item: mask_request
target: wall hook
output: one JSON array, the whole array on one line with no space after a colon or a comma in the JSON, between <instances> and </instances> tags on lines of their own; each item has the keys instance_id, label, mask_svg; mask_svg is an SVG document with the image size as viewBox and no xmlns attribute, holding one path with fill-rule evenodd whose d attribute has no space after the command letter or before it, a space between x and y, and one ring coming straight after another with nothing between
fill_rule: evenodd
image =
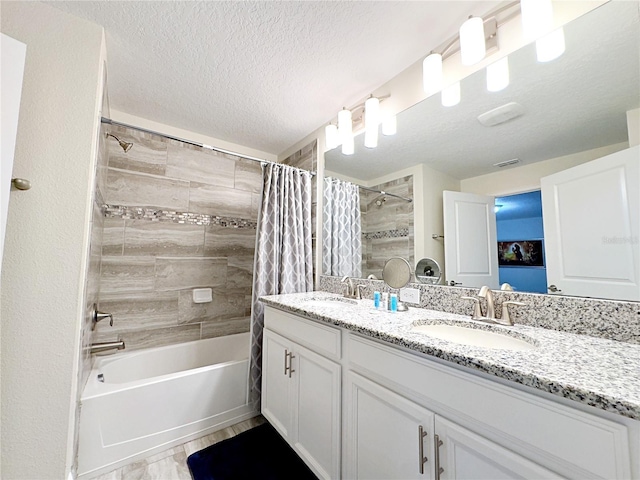
<instances>
[{"instance_id":1,"label":"wall hook","mask_svg":"<svg viewBox=\"0 0 640 480\"><path fill-rule=\"evenodd\" d=\"M29 180L24 179L20 178L12 178L11 182L14 187L19 190L28 190L31 188L31 184Z\"/></svg>"}]
</instances>

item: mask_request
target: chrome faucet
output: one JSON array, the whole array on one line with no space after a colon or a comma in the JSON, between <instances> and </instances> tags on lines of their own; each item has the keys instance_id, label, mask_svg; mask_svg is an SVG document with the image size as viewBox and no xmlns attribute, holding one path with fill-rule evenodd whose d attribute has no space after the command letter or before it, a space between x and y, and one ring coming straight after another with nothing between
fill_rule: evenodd
<instances>
[{"instance_id":1,"label":"chrome faucet","mask_svg":"<svg viewBox=\"0 0 640 480\"><path fill-rule=\"evenodd\" d=\"M125 349L125 342L119 339L118 341L110 342L94 343L89 345L89 353L91 354L98 353L110 350L115 350L113 349L121 350Z\"/></svg>"},{"instance_id":2,"label":"chrome faucet","mask_svg":"<svg viewBox=\"0 0 640 480\"><path fill-rule=\"evenodd\" d=\"M341 283L346 283L346 292L344 296L347 298L355 298L355 290L354 286L353 281L349 276L345 276L341 279Z\"/></svg>"},{"instance_id":3,"label":"chrome faucet","mask_svg":"<svg viewBox=\"0 0 640 480\"><path fill-rule=\"evenodd\" d=\"M487 306L486 313L483 317L491 320L496 320L495 313L495 307L493 294L491 290L488 286L482 286L478 292L477 296L481 298L485 298L487 302Z\"/></svg>"},{"instance_id":4,"label":"chrome faucet","mask_svg":"<svg viewBox=\"0 0 640 480\"><path fill-rule=\"evenodd\" d=\"M474 310L471 319L508 326L514 325L509 312L508 305L521 306L527 305L525 303L516 301L506 301L502 303L502 319L496 318L495 311L495 305L493 293L488 286L482 286L479 291L476 297L461 297L461 298L474 301ZM485 298L487 302L487 307L485 316L482 313L482 309L480 303L480 298Z\"/></svg>"}]
</instances>

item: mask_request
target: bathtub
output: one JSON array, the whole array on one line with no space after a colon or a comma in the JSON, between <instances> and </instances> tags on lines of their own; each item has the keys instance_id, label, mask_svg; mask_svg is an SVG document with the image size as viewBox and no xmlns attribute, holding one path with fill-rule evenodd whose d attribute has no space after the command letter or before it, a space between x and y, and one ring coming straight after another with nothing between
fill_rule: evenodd
<instances>
[{"instance_id":1,"label":"bathtub","mask_svg":"<svg viewBox=\"0 0 640 480\"><path fill-rule=\"evenodd\" d=\"M249 418L257 414L248 406L249 333L239 334L96 358L89 379L81 397L81 404L78 461L78 476L86 478L98 475Z\"/></svg>"}]
</instances>

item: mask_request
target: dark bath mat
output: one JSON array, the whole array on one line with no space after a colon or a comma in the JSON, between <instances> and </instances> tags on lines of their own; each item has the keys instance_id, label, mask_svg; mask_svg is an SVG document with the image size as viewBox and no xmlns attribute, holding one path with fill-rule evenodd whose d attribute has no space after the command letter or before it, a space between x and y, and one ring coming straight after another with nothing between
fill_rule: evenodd
<instances>
[{"instance_id":1,"label":"dark bath mat","mask_svg":"<svg viewBox=\"0 0 640 480\"><path fill-rule=\"evenodd\" d=\"M249 480L253 479L268 480L317 480L317 478L271 425L266 423L197 452L188 457L187 463L194 480Z\"/></svg>"}]
</instances>

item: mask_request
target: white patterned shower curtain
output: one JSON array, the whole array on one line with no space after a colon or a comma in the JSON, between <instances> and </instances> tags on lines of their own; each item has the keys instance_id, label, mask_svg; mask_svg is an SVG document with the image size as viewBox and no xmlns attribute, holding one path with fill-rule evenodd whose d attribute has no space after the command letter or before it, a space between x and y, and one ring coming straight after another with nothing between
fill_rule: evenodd
<instances>
[{"instance_id":1,"label":"white patterned shower curtain","mask_svg":"<svg viewBox=\"0 0 640 480\"><path fill-rule=\"evenodd\" d=\"M361 277L362 259L361 217L359 187L352 183L326 177L324 189L323 226L323 251L322 255L323 261L323 275Z\"/></svg>"},{"instance_id":2,"label":"white patterned shower curtain","mask_svg":"<svg viewBox=\"0 0 640 480\"><path fill-rule=\"evenodd\" d=\"M262 339L264 320L264 307L258 298L265 295L305 292L313 290L312 226L311 213L312 194L311 173L284 165L270 163L263 166L263 194L258 220L253 280L251 331L250 402L258 410L260 405L262 361Z\"/></svg>"}]
</instances>

